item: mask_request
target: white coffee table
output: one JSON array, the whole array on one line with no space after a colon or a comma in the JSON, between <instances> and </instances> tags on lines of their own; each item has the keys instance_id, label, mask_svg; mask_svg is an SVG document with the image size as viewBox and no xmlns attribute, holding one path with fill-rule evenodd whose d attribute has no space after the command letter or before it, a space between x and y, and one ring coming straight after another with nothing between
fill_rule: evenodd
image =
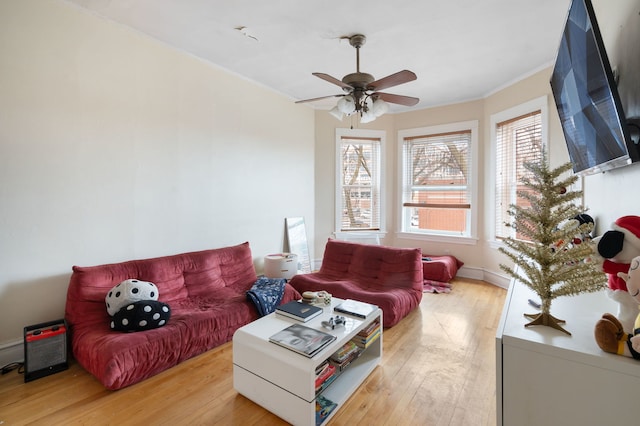
<instances>
[{"instance_id":1,"label":"white coffee table","mask_svg":"<svg viewBox=\"0 0 640 426\"><path fill-rule=\"evenodd\" d=\"M324 328L321 323L337 314L332 308L343 301L333 297L331 306L324 307L321 315L305 323L286 318L273 313L257 320L237 330L233 338L233 368L234 388L241 394L290 423L297 425L315 425L316 394L315 389L315 369L319 365L374 320L378 319L382 325L382 312L379 308L365 319L344 315L346 322L345 327L338 327L334 330ZM325 421L330 419L380 362L382 355L382 328L380 337L374 342L335 379L321 394L338 405ZM337 339L311 359L268 341L269 337L296 322L335 335Z\"/></svg>"}]
</instances>

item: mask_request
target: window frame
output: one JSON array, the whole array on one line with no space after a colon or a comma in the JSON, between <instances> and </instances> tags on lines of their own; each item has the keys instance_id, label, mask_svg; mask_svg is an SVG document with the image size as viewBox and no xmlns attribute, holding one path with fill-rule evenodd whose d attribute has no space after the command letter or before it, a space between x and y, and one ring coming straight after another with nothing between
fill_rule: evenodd
<instances>
[{"instance_id":1,"label":"window frame","mask_svg":"<svg viewBox=\"0 0 640 426\"><path fill-rule=\"evenodd\" d=\"M353 233L363 233L377 235L381 240L386 233L384 177L386 137L386 132L379 130L353 129L337 128L335 136L335 179L334 196L335 200L334 225L334 235L340 235L344 236ZM374 139L379 141L379 163L377 168L379 172L376 180L378 185L379 229L375 230L368 228L364 228L361 230L342 230L342 213L343 209L342 202L342 162L341 147L343 138L353 138Z\"/></svg>"},{"instance_id":2,"label":"window frame","mask_svg":"<svg viewBox=\"0 0 640 426\"><path fill-rule=\"evenodd\" d=\"M543 150L547 152L546 161L549 161L549 150L548 137L549 129L548 98L546 95L531 100L491 115L490 118L490 142L491 148L490 163L489 186L491 193L488 199L490 208L489 209L490 213L488 218L489 228L489 239L490 247L496 249L504 246L502 240L497 237L496 227L497 215L496 207L497 187L496 176L497 166L497 138L498 134L497 130L498 124L522 117L535 112L539 110L541 115L541 138Z\"/></svg>"},{"instance_id":3,"label":"window frame","mask_svg":"<svg viewBox=\"0 0 640 426\"><path fill-rule=\"evenodd\" d=\"M475 245L478 239L477 234L478 212L478 159L479 145L478 130L479 124L478 120L465 121L403 130L398 131L398 167L397 218L397 234L399 238L427 241ZM412 232L405 227L404 202L404 187L405 165L403 152L405 139L420 136L436 135L457 132L470 132L469 161L469 166L467 189L470 193L470 208L468 222L469 232L464 235L454 235L445 233L424 231L418 232Z\"/></svg>"}]
</instances>

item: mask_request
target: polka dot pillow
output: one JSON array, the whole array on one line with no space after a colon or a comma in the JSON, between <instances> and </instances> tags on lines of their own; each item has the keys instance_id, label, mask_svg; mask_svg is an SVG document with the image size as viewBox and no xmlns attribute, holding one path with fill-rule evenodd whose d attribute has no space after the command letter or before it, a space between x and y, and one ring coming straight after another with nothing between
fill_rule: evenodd
<instances>
[{"instance_id":1,"label":"polka dot pillow","mask_svg":"<svg viewBox=\"0 0 640 426\"><path fill-rule=\"evenodd\" d=\"M117 331L127 331L127 332L148 330L157 328L166 324L170 317L170 307L165 303L153 300L140 301L133 302L121 308L112 318L110 325L111 329Z\"/></svg>"},{"instance_id":2,"label":"polka dot pillow","mask_svg":"<svg viewBox=\"0 0 640 426\"><path fill-rule=\"evenodd\" d=\"M118 331L139 331L148 330L160 327L166 324L170 317L170 309L167 304L158 301L159 291L153 283L135 279L128 279L116 285L106 294L105 301L107 310L112 319L110 323L110 329Z\"/></svg>"},{"instance_id":3,"label":"polka dot pillow","mask_svg":"<svg viewBox=\"0 0 640 426\"><path fill-rule=\"evenodd\" d=\"M123 307L133 302L144 300L158 300L159 293L156 285L152 283L135 279L127 279L113 287L107 294L105 298L106 305L109 315L113 316Z\"/></svg>"}]
</instances>

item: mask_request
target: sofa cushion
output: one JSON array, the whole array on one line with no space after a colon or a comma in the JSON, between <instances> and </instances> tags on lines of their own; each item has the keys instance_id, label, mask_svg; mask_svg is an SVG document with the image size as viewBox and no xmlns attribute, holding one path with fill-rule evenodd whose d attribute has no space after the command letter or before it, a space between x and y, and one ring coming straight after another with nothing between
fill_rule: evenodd
<instances>
[{"instance_id":1,"label":"sofa cushion","mask_svg":"<svg viewBox=\"0 0 640 426\"><path fill-rule=\"evenodd\" d=\"M123 333L110 330L108 320L103 324L97 324L93 327L75 327L72 336L72 348L74 356L81 366L97 378L107 389L114 390L127 386L152 376L178 363L182 352L182 340L180 336L185 328L184 323L172 316L171 320L165 326L151 330L138 333Z\"/></svg>"},{"instance_id":2,"label":"sofa cushion","mask_svg":"<svg viewBox=\"0 0 640 426\"><path fill-rule=\"evenodd\" d=\"M445 283L451 281L456 276L458 269L464 265L464 263L453 256L449 255L442 255L440 256L424 256L422 260L423 264L423 278L426 280L441 282Z\"/></svg>"},{"instance_id":3,"label":"sofa cushion","mask_svg":"<svg viewBox=\"0 0 640 426\"><path fill-rule=\"evenodd\" d=\"M421 260L421 248L400 248L360 244L334 240L328 240L319 273L338 278L346 276L358 280L368 287L387 287L414 288L421 292L422 288L421 281L416 281L416 277L422 277L422 263L416 263L416 259Z\"/></svg>"},{"instance_id":4,"label":"sofa cushion","mask_svg":"<svg viewBox=\"0 0 640 426\"><path fill-rule=\"evenodd\" d=\"M383 327L390 327L394 326L420 303L422 292L409 291L405 288L397 288L391 287L384 289L378 288L369 288L347 277L341 279L333 278L317 273L312 274L298 275L291 282L298 292L326 290L334 297L342 299L353 299L377 305L383 312Z\"/></svg>"}]
</instances>

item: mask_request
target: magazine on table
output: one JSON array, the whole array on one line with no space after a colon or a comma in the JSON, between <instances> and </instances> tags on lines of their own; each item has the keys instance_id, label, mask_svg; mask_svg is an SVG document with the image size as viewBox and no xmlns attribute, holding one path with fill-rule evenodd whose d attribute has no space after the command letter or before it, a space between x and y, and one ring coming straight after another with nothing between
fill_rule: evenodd
<instances>
[{"instance_id":1,"label":"magazine on table","mask_svg":"<svg viewBox=\"0 0 640 426\"><path fill-rule=\"evenodd\" d=\"M312 357L336 339L336 336L299 324L294 324L269 337L269 341L308 357Z\"/></svg>"}]
</instances>

